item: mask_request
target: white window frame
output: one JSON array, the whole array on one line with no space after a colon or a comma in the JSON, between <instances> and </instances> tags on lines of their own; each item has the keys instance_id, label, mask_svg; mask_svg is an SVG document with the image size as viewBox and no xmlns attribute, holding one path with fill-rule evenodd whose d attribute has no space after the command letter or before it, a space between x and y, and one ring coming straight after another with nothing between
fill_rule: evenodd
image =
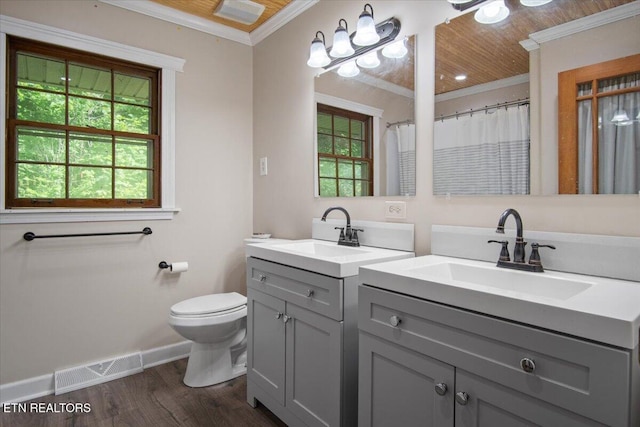
<instances>
[{"instance_id":1,"label":"white window frame","mask_svg":"<svg viewBox=\"0 0 640 427\"><path fill-rule=\"evenodd\" d=\"M60 29L7 16L0 14L0 135L4 135L0 140L0 224L22 223L107 221L128 220L161 220L172 219L175 213L181 210L175 206L175 96L176 72L182 72L185 63L184 59ZM27 208L6 209L5 203L6 183L6 101L7 35L20 37L129 61L140 63L162 69L161 78L161 183L161 208L156 208Z\"/></svg>"}]
</instances>

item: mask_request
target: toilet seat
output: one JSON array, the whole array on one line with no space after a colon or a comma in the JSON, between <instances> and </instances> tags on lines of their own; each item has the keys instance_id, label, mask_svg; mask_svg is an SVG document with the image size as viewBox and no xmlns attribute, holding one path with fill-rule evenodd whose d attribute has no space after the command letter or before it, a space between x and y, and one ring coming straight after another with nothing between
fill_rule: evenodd
<instances>
[{"instance_id":1,"label":"toilet seat","mask_svg":"<svg viewBox=\"0 0 640 427\"><path fill-rule=\"evenodd\" d=\"M245 296L235 292L227 293L207 295L193 298L179 302L171 307L171 315L183 317L202 317L216 315L226 315L241 310L246 307L247 300Z\"/></svg>"}]
</instances>

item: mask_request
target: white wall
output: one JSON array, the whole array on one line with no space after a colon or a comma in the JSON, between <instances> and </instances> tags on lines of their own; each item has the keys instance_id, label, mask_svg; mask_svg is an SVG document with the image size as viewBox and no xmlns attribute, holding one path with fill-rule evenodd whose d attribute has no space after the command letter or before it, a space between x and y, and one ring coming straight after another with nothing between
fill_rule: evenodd
<instances>
[{"instance_id":1,"label":"white wall","mask_svg":"<svg viewBox=\"0 0 640 427\"><path fill-rule=\"evenodd\" d=\"M364 6L362 1L327 1L323 0L254 48L254 172L258 167L258 158L269 157L269 176L260 176L254 173L254 228L282 237L301 238L310 236L310 218L320 216L327 207L337 204L347 208L354 218L384 221L384 200L404 198L317 199L313 198L313 70L306 66L309 45L317 29L331 35L339 18L344 18L353 24ZM372 3L377 22L394 15L402 21L402 34L418 34L416 121L417 141L417 197L407 199L408 222L415 223L417 254L428 254L430 250L430 228L432 224L464 225L494 227L501 212L510 207L518 209L524 218L525 230L558 231L583 233L640 236L640 198L636 196L539 196L455 197L449 199L432 196L432 158L434 99L434 26L458 15L447 1L376 1Z\"/></svg>"},{"instance_id":2,"label":"white wall","mask_svg":"<svg viewBox=\"0 0 640 427\"><path fill-rule=\"evenodd\" d=\"M243 239L252 233L252 51L249 47L95 1L31 1L1 1L0 8L2 14L186 59L184 72L177 75L176 154L176 204L183 210L170 221L129 221L106 223L0 225L0 380L2 384L49 373L55 370L128 353L152 348L184 340L166 324L170 306L183 299L214 292L231 291L245 292ZM152 227L153 234L145 237L125 236L24 241L21 235L27 231L43 234L81 233L140 230L145 226ZM169 276L158 270L160 260L190 262L188 273Z\"/></svg>"}]
</instances>

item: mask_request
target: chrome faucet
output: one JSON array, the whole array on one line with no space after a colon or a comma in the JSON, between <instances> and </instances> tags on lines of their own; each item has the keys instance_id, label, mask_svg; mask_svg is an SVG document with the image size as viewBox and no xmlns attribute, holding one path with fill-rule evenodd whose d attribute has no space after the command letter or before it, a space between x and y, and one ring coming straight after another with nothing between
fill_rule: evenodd
<instances>
[{"instance_id":1,"label":"chrome faucet","mask_svg":"<svg viewBox=\"0 0 640 427\"><path fill-rule=\"evenodd\" d=\"M496 233L504 234L504 225L508 217L512 214L516 222L516 239L512 262L510 259L508 248L508 241L489 240L488 243L500 243L502 247L497 265L499 267L509 268L534 272L544 272L538 250L541 247L556 249L551 245L543 245L536 243L532 243L532 250L528 264L525 261L525 249L526 243L523 237L523 224L520 214L514 208L508 208L500 216L496 230Z\"/></svg>"},{"instance_id":2,"label":"chrome faucet","mask_svg":"<svg viewBox=\"0 0 640 427\"><path fill-rule=\"evenodd\" d=\"M351 219L349 214L345 208L339 207L331 207L326 210L321 218L321 221L326 221L326 218L329 213L334 210L338 210L344 213L346 217L346 231L344 227L334 227L340 230L340 234L338 242L338 245L351 246L360 246L357 233L358 231L362 232L365 230L359 229L355 229L351 227Z\"/></svg>"}]
</instances>

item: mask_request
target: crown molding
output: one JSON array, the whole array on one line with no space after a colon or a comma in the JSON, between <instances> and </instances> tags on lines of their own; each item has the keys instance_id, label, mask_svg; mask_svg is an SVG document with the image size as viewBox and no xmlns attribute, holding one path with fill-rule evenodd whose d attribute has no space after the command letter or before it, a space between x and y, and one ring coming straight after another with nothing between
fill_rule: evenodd
<instances>
[{"instance_id":1,"label":"crown molding","mask_svg":"<svg viewBox=\"0 0 640 427\"><path fill-rule=\"evenodd\" d=\"M528 51L539 49L540 44L591 29L604 25L635 16L640 14L640 2L636 1L623 5L556 26L529 35L529 39L521 41L520 44Z\"/></svg>"},{"instance_id":2,"label":"crown molding","mask_svg":"<svg viewBox=\"0 0 640 427\"><path fill-rule=\"evenodd\" d=\"M147 0L98 0L104 3L142 14L189 28L226 39L250 46L253 46L261 41L306 10L316 4L320 0L294 0L279 12L268 20L255 30L250 33L226 26L207 19L202 18Z\"/></svg>"},{"instance_id":3,"label":"crown molding","mask_svg":"<svg viewBox=\"0 0 640 427\"><path fill-rule=\"evenodd\" d=\"M256 45L290 21L302 13L316 4L320 0L293 0L279 12L250 33L250 40L252 46Z\"/></svg>"}]
</instances>

